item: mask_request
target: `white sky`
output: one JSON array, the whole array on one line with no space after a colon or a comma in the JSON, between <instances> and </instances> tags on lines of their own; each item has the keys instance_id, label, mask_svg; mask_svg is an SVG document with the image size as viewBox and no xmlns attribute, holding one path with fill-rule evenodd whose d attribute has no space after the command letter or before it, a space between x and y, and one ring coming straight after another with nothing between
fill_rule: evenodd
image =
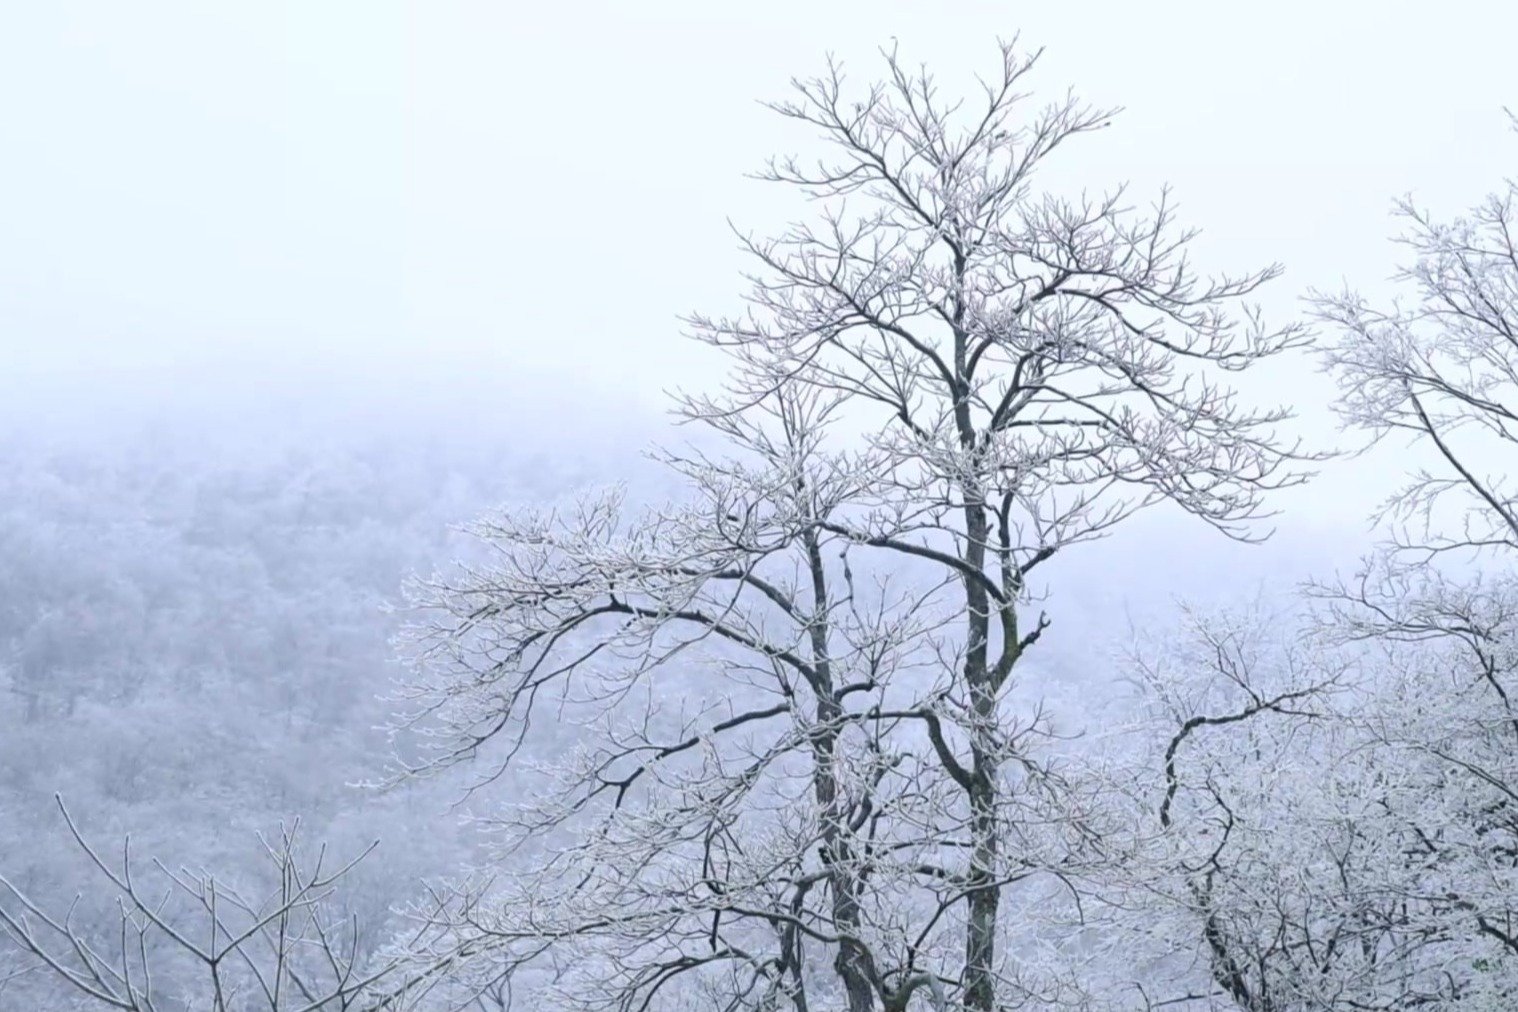
<instances>
[{"instance_id":1,"label":"white sky","mask_svg":"<svg viewBox=\"0 0 1518 1012\"><path fill-rule=\"evenodd\" d=\"M734 306L741 264L724 220L765 232L797 209L783 194L741 177L771 154L811 143L754 101L784 95L788 77L816 72L832 49L864 80L876 74L875 47L891 39L941 72L946 88L994 65L994 38L1014 33L1049 50L1035 84L1047 95L1072 85L1092 102L1126 107L1114 127L1072 150L1068 178L1099 184L1129 180L1140 197L1171 181L1186 221L1205 227L1200 263L1236 270L1279 259L1289 270L1266 303L1281 319L1305 288L1351 281L1372 292L1392 268L1389 200L1409 190L1443 213L1457 212L1499 183L1518 148L1501 108L1518 100L1512 57L1518 9L1499 3L954 3L614 3L164 2L10 3L0 23L0 278L0 394L66 417L160 396L206 409L258 397L289 406L315 390L399 404L510 403L580 418L578 433L631 406L659 408L662 388L711 377L713 365L678 336L677 313ZM1329 387L1301 368L1275 381L1317 421Z\"/></svg>"}]
</instances>

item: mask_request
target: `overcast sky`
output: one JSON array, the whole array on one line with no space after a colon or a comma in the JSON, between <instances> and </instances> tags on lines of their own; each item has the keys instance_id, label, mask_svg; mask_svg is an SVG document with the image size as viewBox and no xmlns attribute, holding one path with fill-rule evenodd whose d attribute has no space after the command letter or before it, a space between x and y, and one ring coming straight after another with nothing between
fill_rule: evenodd
<instances>
[{"instance_id":1,"label":"overcast sky","mask_svg":"<svg viewBox=\"0 0 1518 1012\"><path fill-rule=\"evenodd\" d=\"M714 366L679 337L677 313L734 306L740 262L725 220L764 232L797 210L786 195L742 178L772 152L805 150L811 139L758 106L836 52L860 79L878 73L876 47L894 38L953 87L994 66L998 35L1048 47L1034 85L1051 96L1072 85L1092 102L1126 107L1113 128L1070 150L1066 180L1099 185L1128 180L1139 197L1172 182L1186 221L1204 227L1200 263L1235 270L1280 260L1289 272L1265 301L1278 319L1294 313L1302 290L1351 280L1372 292L1391 269L1389 200L1408 190L1441 212L1456 212L1499 183L1518 147L1501 110L1518 99L1511 63L1518 13L1497 3L829 3L614 3L158 2L9 3L0 24L0 117L5 133L0 206L0 393L63 418L114 411L143 398L170 397L205 411L262 398L289 406L328 388L333 402L422 406L482 401L577 417L583 434L609 413L661 407L661 389L710 377ZM1300 367L1279 388L1319 419L1329 387Z\"/></svg>"}]
</instances>

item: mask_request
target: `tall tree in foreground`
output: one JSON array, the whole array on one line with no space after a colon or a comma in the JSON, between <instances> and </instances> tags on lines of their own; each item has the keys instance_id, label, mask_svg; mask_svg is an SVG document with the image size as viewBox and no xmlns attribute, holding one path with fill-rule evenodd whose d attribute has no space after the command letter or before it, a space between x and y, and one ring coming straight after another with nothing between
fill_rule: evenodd
<instances>
[{"instance_id":1,"label":"tall tree in foreground","mask_svg":"<svg viewBox=\"0 0 1518 1012\"><path fill-rule=\"evenodd\" d=\"M808 197L812 216L773 239L743 239L755 267L743 315L692 318L694 337L731 355L734 379L720 396L685 398L680 411L726 438L731 457L670 453L667 462L690 483L690 500L630 517L616 494L590 497L568 512L502 512L475 525L494 560L419 583L405 724L429 747L404 766L411 775L479 762L486 776L542 774L539 799L493 817L510 855L425 917L430 959L488 950L490 981L509 975L538 987L540 1006L878 1009L1052 1007L1072 999L1059 964L1003 905L1012 887L1054 883L1078 896L1080 868L1104 858L1099 815L1040 746L1041 721L1011 700L1016 667L1048 622L1029 619L1029 577L1074 545L1097 539L1137 511L1167 501L1231 537L1252 537L1265 493L1302 477L1273 430L1284 412L1243 408L1220 379L1299 343L1296 329L1266 330L1244 300L1277 269L1218 279L1194 274L1168 198L1136 211L1121 191L1074 200L1035 191L1034 178L1061 145L1104 126L1112 114L1069 98L1036 108L1022 89L1036 59L1004 45L999 71L972 102L941 97L931 76L886 53L884 81L852 92L837 64L772 108L819 133L829 153L816 163L777 159L763 175ZM576 744L553 764L537 758L548 722Z\"/></svg>"}]
</instances>

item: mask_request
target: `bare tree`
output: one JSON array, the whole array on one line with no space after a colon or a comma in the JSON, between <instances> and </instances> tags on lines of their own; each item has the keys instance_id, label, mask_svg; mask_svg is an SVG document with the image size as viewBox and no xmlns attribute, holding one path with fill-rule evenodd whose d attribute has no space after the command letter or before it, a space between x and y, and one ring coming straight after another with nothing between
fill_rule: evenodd
<instances>
[{"instance_id":1,"label":"bare tree","mask_svg":"<svg viewBox=\"0 0 1518 1012\"><path fill-rule=\"evenodd\" d=\"M1518 253L1513 182L1464 217L1442 222L1405 200L1397 208L1412 261L1397 277L1411 291L1409 301L1379 310L1354 292L1312 297L1316 312L1332 331L1324 359L1340 385L1344 421L1378 439L1404 434L1415 451L1431 459L1378 515L1390 521L1388 542L1351 578L1316 585L1315 656L1308 667L1244 662L1222 643L1188 675L1167 684L1228 687L1233 703L1173 712L1156 804L1180 888L1173 897L1203 941L1218 995L1250 1012L1314 1009L1504 1009L1518 1000L1518 719L1513 702L1518 661L1518 591L1510 567L1518 541L1518 492L1509 481L1518 463ZM1292 671L1319 670L1335 655L1358 671L1352 690L1333 701ZM1302 701L1262 685L1306 686Z\"/></svg>"},{"instance_id":2,"label":"bare tree","mask_svg":"<svg viewBox=\"0 0 1518 1012\"><path fill-rule=\"evenodd\" d=\"M427 977L424 972L406 985L397 978L395 960L364 963L358 924L335 913L332 903L338 883L368 851L337 867L329 867L324 848L306 860L298 849L298 823L282 830L278 839L259 839L276 880L263 894L253 895L211 874L172 869L154 859L144 874L126 841L118 863L110 861L86 840L60 799L58 804L72 838L103 878L119 914L116 930L100 933L81 928L76 919L79 897L62 913L51 913L2 876L0 882L7 895L0 905L0 928L53 977L99 1005L134 1012L149 1012L170 1007L228 1012L263 1008L272 1012L306 1012L404 1007L400 1001Z\"/></svg>"},{"instance_id":3,"label":"bare tree","mask_svg":"<svg viewBox=\"0 0 1518 1012\"><path fill-rule=\"evenodd\" d=\"M1163 704L1165 731L1154 739L1147 802L1160 829L1154 850L1125 870L1138 895L1131 905L1152 921L1179 914L1158 934L1174 955L1197 950L1213 988L1186 988L1186 960L1170 960L1183 971L1169 986L1215 1006L1265 1012L1317 1009L1401 1009L1434 1006L1458 993L1446 968L1462 954L1439 919L1445 877L1425 866L1419 826L1432 827L1434 796L1426 765L1406 761L1378 732L1408 699L1389 692L1388 657L1337 648L1333 638L1291 622L1252 614L1216 616L1195 624L1188 637L1170 641L1162 657L1141 669L1155 699ZM1423 656L1417 674L1428 685L1433 657ZM1363 683L1367 667L1381 684L1374 692Z\"/></svg>"},{"instance_id":4,"label":"bare tree","mask_svg":"<svg viewBox=\"0 0 1518 1012\"><path fill-rule=\"evenodd\" d=\"M1180 915L1178 925L1160 933L1179 954L1192 933L1214 987L1209 996L1247 1012L1292 1012L1303 1009L1505 1008L1518 993L1513 972L1514 820L1511 720L1481 686L1485 673L1458 636L1361 638L1363 627L1336 623L1291 632L1309 645L1304 652L1273 645L1281 624L1249 621L1203 627L1195 650L1171 649L1167 668L1147 671L1170 727L1155 743L1148 800L1160 826L1157 848L1125 870L1141 895L1131 905L1154 918L1158 905ZM1491 617L1472 610L1472 625Z\"/></svg>"},{"instance_id":5,"label":"bare tree","mask_svg":"<svg viewBox=\"0 0 1518 1012\"><path fill-rule=\"evenodd\" d=\"M474 526L495 560L420 583L405 725L433 747L402 770L415 775L490 756L484 779L529 768L538 723L578 723L581 741L553 770L541 800L498 817L504 846L530 873L491 868L488 888L460 888L449 926L455 939L513 965L544 965L542 993L575 1007L651 1008L680 986L702 990L715 1008L965 1008L1049 1007L1076 1000L1069 975L1003 915L1010 887L1051 881L1078 897L1077 872L1102 856L1098 814L1042 747L1046 724L1011 701L1015 668L1049 622L1027 614L1033 573L1070 547L1097 539L1135 512L1167 501L1232 537L1253 538L1266 492L1303 478L1274 429L1285 412L1242 408L1220 377L1299 344L1298 329L1266 330L1243 300L1277 270L1209 280L1194 273L1168 195L1140 213L1122 192L1070 199L1035 192L1033 176L1063 143L1103 127L1112 115L1069 97L1038 109L1021 89L1037 61L1008 44L976 103L944 100L931 77L885 52L885 80L852 94L837 63L773 109L820 134L830 154L816 165L781 158L761 175L810 197L817 214L774 239L741 238L756 267L742 316L691 318L693 336L733 357L733 381L721 396L683 398L681 413L727 439L732 458L669 452L664 460L690 484L691 501L628 519L617 496L590 497L566 513L504 512Z\"/></svg>"},{"instance_id":6,"label":"bare tree","mask_svg":"<svg viewBox=\"0 0 1518 1012\"><path fill-rule=\"evenodd\" d=\"M1433 451L1438 469L1423 469L1392 501L1385 512L1401 522L1392 545L1404 562L1427 561L1439 555L1473 549L1518 550L1518 500L1509 481L1518 435L1518 251L1514 238L1516 187L1512 184L1453 223L1438 222L1408 200L1398 203L1398 216L1409 228L1398 241L1414 253L1414 262L1397 275L1416 297L1412 308L1375 309L1355 292L1314 296L1317 314L1338 333L1338 341L1325 349L1328 366L1339 382L1344 420L1380 439L1394 433L1409 434L1414 444ZM1447 502L1458 511L1446 517L1436 510Z\"/></svg>"},{"instance_id":7,"label":"bare tree","mask_svg":"<svg viewBox=\"0 0 1518 1012\"><path fill-rule=\"evenodd\" d=\"M1409 820L1442 819L1435 833L1422 828L1416 854L1451 877L1440 908L1446 933L1464 939L1483 967L1460 977L1466 991L1485 1000L1511 1001L1518 992L1518 763L1518 716L1513 699L1518 663L1518 590L1510 569L1518 543L1518 492L1509 479L1518 461L1518 185L1512 180L1465 216L1442 222L1406 199L1396 209L1407 230L1399 239L1413 257L1397 278L1412 291L1411 305L1378 310L1354 293L1314 296L1317 313L1339 336L1326 352L1328 365L1341 382L1345 420L1379 439L1403 433L1434 458L1383 511L1394 521L1392 539L1354 579L1316 588L1331 607L1335 627L1348 639L1398 645L1416 657L1433 651L1442 662L1427 666L1422 680L1405 674L1398 692L1412 697L1413 706L1375 731L1377 739L1428 764L1429 786Z\"/></svg>"}]
</instances>

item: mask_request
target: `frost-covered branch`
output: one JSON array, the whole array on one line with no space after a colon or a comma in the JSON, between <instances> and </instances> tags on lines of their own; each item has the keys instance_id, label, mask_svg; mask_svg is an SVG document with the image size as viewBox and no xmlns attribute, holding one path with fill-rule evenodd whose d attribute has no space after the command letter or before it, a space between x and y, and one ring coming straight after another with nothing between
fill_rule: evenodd
<instances>
[{"instance_id":1,"label":"frost-covered branch","mask_svg":"<svg viewBox=\"0 0 1518 1012\"><path fill-rule=\"evenodd\" d=\"M278 839L259 839L277 883L260 893L251 893L209 873L174 869L155 860L145 867L133 856L129 838L114 861L88 842L60 798L58 804L71 837L103 879L120 916L114 937L78 927L75 916L79 896L63 912L51 911L1 876L0 928L57 979L104 1006L134 1012L155 1012L172 999L180 1007L226 1012L255 1008L278 1012L397 1009L406 990L394 961L370 961L361 951L360 925L339 915L334 900L339 883L368 852L333 867L323 848L309 859L298 851L298 824L282 830ZM194 981L190 994L182 993L187 979ZM176 994L163 993L167 977Z\"/></svg>"}]
</instances>

